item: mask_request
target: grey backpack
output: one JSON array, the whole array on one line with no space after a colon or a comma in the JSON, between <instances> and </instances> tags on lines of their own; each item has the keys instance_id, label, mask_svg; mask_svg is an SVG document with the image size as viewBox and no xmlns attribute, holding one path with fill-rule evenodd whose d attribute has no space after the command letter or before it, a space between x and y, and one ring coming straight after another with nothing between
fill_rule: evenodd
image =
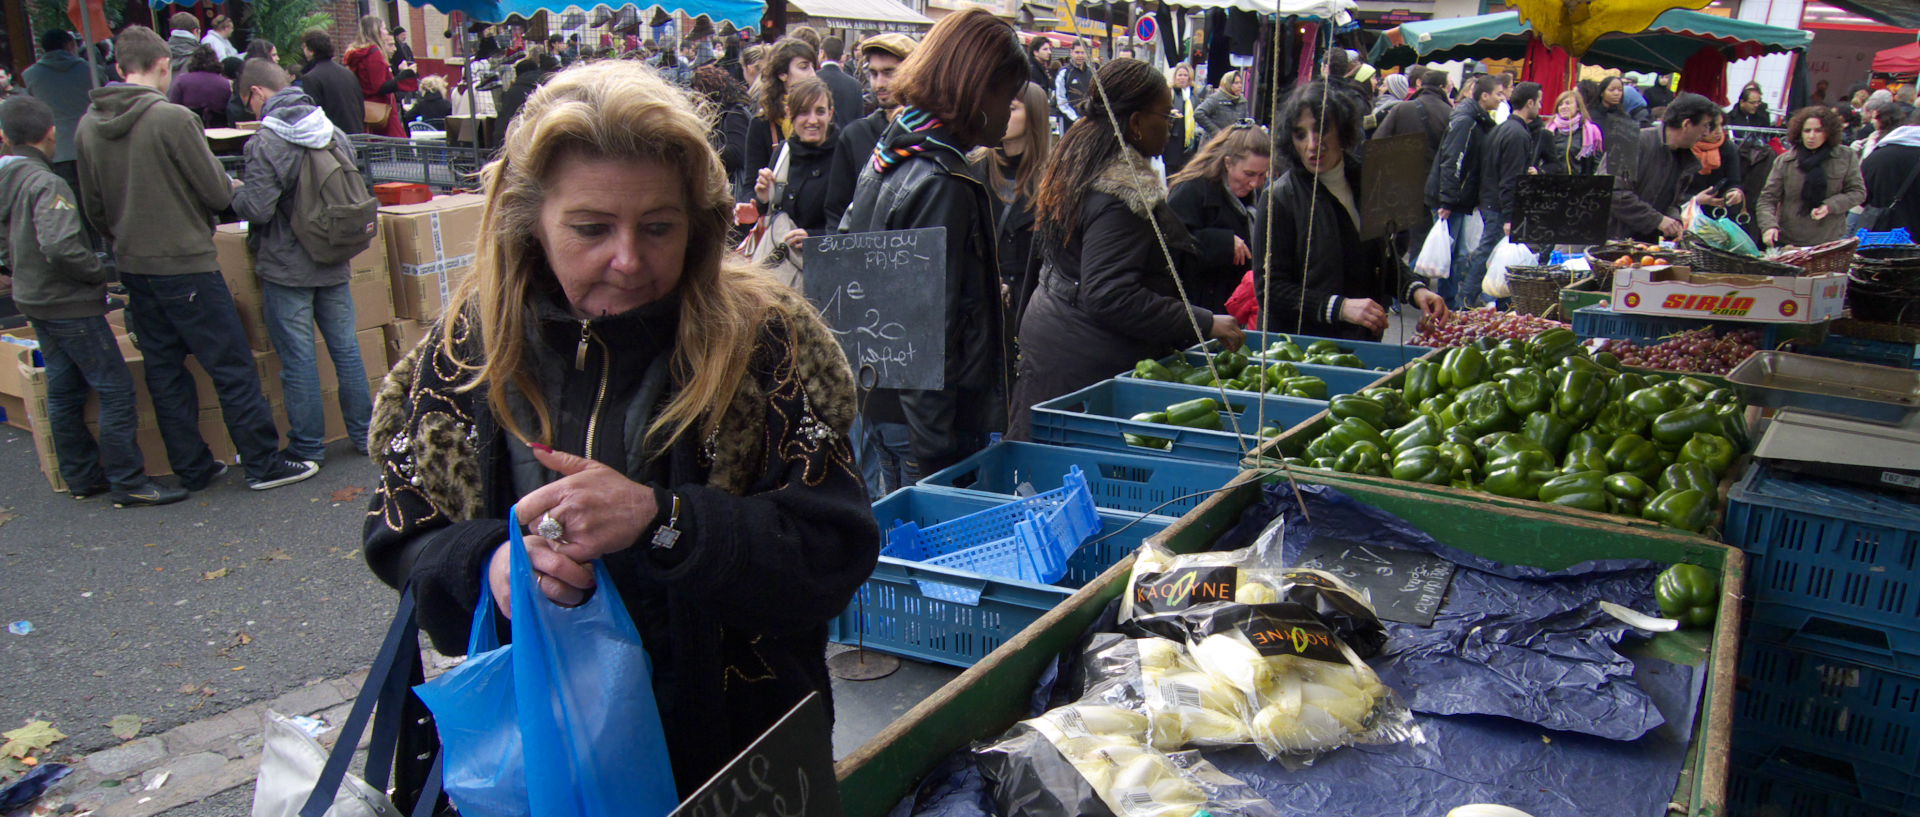
<instances>
[{"instance_id":1,"label":"grey backpack","mask_svg":"<svg viewBox=\"0 0 1920 817\"><path fill-rule=\"evenodd\" d=\"M295 195L292 229L299 243L318 264L334 264L347 261L369 248L376 234L378 201L370 194L363 177L352 158L335 143L324 149L305 149Z\"/></svg>"}]
</instances>

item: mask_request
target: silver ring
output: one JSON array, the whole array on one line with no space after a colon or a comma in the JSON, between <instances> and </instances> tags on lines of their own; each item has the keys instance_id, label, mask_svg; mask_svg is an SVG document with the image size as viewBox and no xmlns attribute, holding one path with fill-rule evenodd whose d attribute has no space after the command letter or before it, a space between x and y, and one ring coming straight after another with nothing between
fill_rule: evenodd
<instances>
[{"instance_id":1,"label":"silver ring","mask_svg":"<svg viewBox=\"0 0 1920 817\"><path fill-rule=\"evenodd\" d=\"M564 526L549 513L543 515L536 525L535 533L551 542L564 542Z\"/></svg>"}]
</instances>

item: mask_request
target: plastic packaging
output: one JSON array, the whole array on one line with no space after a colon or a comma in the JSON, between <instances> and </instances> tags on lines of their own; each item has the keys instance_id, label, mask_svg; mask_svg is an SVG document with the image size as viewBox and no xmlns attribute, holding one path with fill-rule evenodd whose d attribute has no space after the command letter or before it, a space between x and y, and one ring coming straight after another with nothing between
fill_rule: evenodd
<instances>
[{"instance_id":1,"label":"plastic packaging","mask_svg":"<svg viewBox=\"0 0 1920 817\"><path fill-rule=\"evenodd\" d=\"M1112 734L1082 733L1092 725L1066 712L1086 713L1076 704L1018 724L999 739L974 750L1001 817L1278 817L1278 811L1243 782L1218 770L1197 752L1164 753L1140 742Z\"/></svg>"},{"instance_id":2,"label":"plastic packaging","mask_svg":"<svg viewBox=\"0 0 1920 817\"><path fill-rule=\"evenodd\" d=\"M1511 297L1511 290L1507 275L1507 268L1511 266L1531 266L1537 264L1539 257L1523 244L1515 243L1511 239L1503 238L1490 254L1486 272L1481 287L1483 294L1495 298L1504 298Z\"/></svg>"},{"instance_id":3,"label":"plastic packaging","mask_svg":"<svg viewBox=\"0 0 1920 817\"><path fill-rule=\"evenodd\" d=\"M1437 222L1429 232L1416 259L1415 270L1420 275L1434 281L1447 279L1450 275L1453 253L1453 242L1448 223L1443 220Z\"/></svg>"}]
</instances>

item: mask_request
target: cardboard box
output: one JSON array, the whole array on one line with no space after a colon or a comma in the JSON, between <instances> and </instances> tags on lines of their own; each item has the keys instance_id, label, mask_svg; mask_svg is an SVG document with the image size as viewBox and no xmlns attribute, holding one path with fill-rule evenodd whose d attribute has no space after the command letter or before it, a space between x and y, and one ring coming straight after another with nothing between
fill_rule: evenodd
<instances>
[{"instance_id":1,"label":"cardboard box","mask_svg":"<svg viewBox=\"0 0 1920 817\"><path fill-rule=\"evenodd\" d=\"M220 269L232 295L251 348L259 353L273 349L266 327L260 284L254 269L253 257L246 245L247 226L244 222L220 225L215 232L215 245ZM385 233L378 233L367 249L350 260L351 276L349 282L356 309L356 330L376 328L392 320L393 310L388 269L388 252L383 239Z\"/></svg>"},{"instance_id":2,"label":"cardboard box","mask_svg":"<svg viewBox=\"0 0 1920 817\"><path fill-rule=\"evenodd\" d=\"M432 326L431 322L403 319L398 319L383 328L389 371L408 355L425 337Z\"/></svg>"},{"instance_id":3,"label":"cardboard box","mask_svg":"<svg viewBox=\"0 0 1920 817\"><path fill-rule=\"evenodd\" d=\"M24 399L31 392L28 383L20 371L20 364L32 368L37 363L35 359L38 343L30 326L0 332L0 394Z\"/></svg>"},{"instance_id":4,"label":"cardboard box","mask_svg":"<svg viewBox=\"0 0 1920 817\"><path fill-rule=\"evenodd\" d=\"M356 331L374 330L393 321L395 315L394 302L390 292L390 279L383 274L379 278L357 279L351 282L350 290L355 308Z\"/></svg>"},{"instance_id":5,"label":"cardboard box","mask_svg":"<svg viewBox=\"0 0 1920 817\"><path fill-rule=\"evenodd\" d=\"M47 409L43 394L37 401L29 401L28 414L34 418L35 429L33 435L39 467L53 491L64 492L69 489L59 472L59 459L53 445L51 433L44 420ZM174 472L168 457L164 440L157 426L157 421L150 410L140 412L135 442L142 452L146 473L150 476L164 476ZM199 434L215 460L230 463L235 462L237 454L226 429L223 415L218 408L200 409L198 427ZM88 430L98 438L99 428L97 420L88 420Z\"/></svg>"},{"instance_id":6,"label":"cardboard box","mask_svg":"<svg viewBox=\"0 0 1920 817\"><path fill-rule=\"evenodd\" d=\"M34 431L32 421L29 415L26 398L9 394L0 394L0 422L13 427L28 431Z\"/></svg>"},{"instance_id":7,"label":"cardboard box","mask_svg":"<svg viewBox=\"0 0 1920 817\"><path fill-rule=\"evenodd\" d=\"M476 193L437 197L425 203L387 207L380 209L382 228L386 234L393 291L394 312L397 316L421 320L435 319L444 308L448 294L473 265L484 209L484 198Z\"/></svg>"},{"instance_id":8,"label":"cardboard box","mask_svg":"<svg viewBox=\"0 0 1920 817\"><path fill-rule=\"evenodd\" d=\"M215 244L217 259L222 274L231 290L257 292L259 288L253 256L246 243L249 225L245 221L219 225L215 231ZM350 259L349 265L353 281L385 276L388 270L388 255L383 234L376 221L376 235L367 249Z\"/></svg>"},{"instance_id":9,"label":"cardboard box","mask_svg":"<svg viewBox=\"0 0 1920 817\"><path fill-rule=\"evenodd\" d=\"M1683 266L1648 268L1621 268L1614 276L1611 309L1621 313L1745 322L1802 324L1820 323L1841 317L1848 278L1842 274L1791 277L1695 273Z\"/></svg>"}]
</instances>

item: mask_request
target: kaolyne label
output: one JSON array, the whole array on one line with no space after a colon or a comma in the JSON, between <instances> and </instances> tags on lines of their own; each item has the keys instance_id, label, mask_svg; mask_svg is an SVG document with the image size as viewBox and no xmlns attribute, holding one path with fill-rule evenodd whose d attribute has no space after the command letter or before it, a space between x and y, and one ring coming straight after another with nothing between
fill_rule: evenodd
<instances>
[{"instance_id":1,"label":"kaolyne label","mask_svg":"<svg viewBox=\"0 0 1920 817\"><path fill-rule=\"evenodd\" d=\"M1138 579L1135 583L1133 602L1137 615L1177 611L1201 604L1234 600L1238 568L1231 566L1210 566L1206 567L1182 568Z\"/></svg>"}]
</instances>

